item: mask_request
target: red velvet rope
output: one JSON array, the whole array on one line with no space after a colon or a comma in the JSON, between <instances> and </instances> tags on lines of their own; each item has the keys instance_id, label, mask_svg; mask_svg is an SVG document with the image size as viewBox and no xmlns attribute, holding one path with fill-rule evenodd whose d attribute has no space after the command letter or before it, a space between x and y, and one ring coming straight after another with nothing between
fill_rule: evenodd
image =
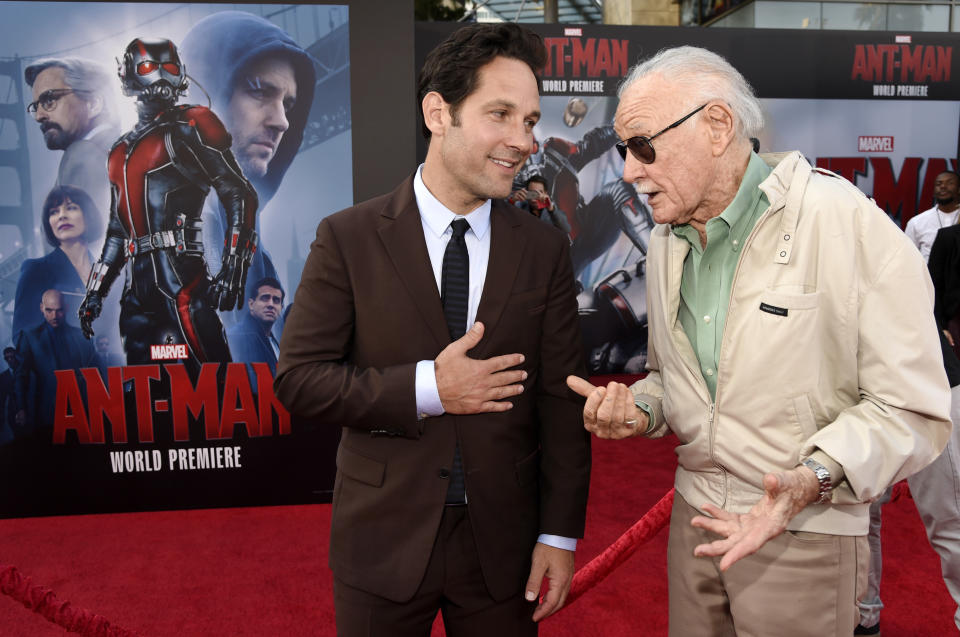
<instances>
[{"instance_id":1,"label":"red velvet rope","mask_svg":"<svg viewBox=\"0 0 960 637\"><path fill-rule=\"evenodd\" d=\"M138 633L114 626L106 619L85 609L75 608L68 602L59 600L53 591L48 588L32 584L31 579L22 575L14 566L0 566L0 592L20 602L25 606L68 631L89 637L142 637ZM575 573L565 608L605 578L636 552L639 547L654 537L667 523L670 517L674 493L672 488L660 501L604 551Z\"/></svg>"},{"instance_id":2,"label":"red velvet rope","mask_svg":"<svg viewBox=\"0 0 960 637\"><path fill-rule=\"evenodd\" d=\"M901 480L893 485L890 502L894 502L902 498L913 499L906 480Z\"/></svg>"},{"instance_id":3,"label":"red velvet rope","mask_svg":"<svg viewBox=\"0 0 960 637\"><path fill-rule=\"evenodd\" d=\"M567 607L583 594L592 588L633 555L640 546L650 540L668 523L672 508L674 489L672 489L640 519L605 550L576 572L565 605Z\"/></svg>"},{"instance_id":4,"label":"red velvet rope","mask_svg":"<svg viewBox=\"0 0 960 637\"><path fill-rule=\"evenodd\" d=\"M32 584L31 578L25 577L14 567L0 565L0 592L20 602L26 607L41 615L49 621L60 626L68 631L89 637L141 637L138 633L114 626L106 619L85 609L73 607L69 602L59 600L53 591L48 588Z\"/></svg>"}]
</instances>

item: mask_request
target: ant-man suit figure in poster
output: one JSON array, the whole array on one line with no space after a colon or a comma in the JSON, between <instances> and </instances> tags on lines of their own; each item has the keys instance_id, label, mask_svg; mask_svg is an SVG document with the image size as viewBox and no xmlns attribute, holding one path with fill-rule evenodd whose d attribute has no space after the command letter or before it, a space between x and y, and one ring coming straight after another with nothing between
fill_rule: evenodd
<instances>
[{"instance_id":1,"label":"ant-man suit figure in poster","mask_svg":"<svg viewBox=\"0 0 960 637\"><path fill-rule=\"evenodd\" d=\"M112 196L110 220L101 256L93 268L79 313L81 325L88 338L93 334L92 322L101 313L102 301L126 261L131 262L121 303L120 328L128 365L151 363L153 345L179 345L180 358L194 378L203 362L230 362L230 353L217 312L241 307L246 274L258 241L254 228L258 197L230 152L231 138L217 117L207 107L176 104L187 88L186 73L174 44L168 40L132 40L118 65L124 95L136 97L140 121L116 142L109 155L108 168ZM212 186L226 210L228 221L221 271L211 280L203 255L201 216L203 202Z\"/></svg>"}]
</instances>

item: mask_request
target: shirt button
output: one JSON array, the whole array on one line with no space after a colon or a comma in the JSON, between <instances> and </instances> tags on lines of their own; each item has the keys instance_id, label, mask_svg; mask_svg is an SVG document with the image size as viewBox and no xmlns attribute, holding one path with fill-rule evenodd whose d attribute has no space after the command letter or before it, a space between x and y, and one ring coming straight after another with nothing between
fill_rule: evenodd
<instances>
[{"instance_id":1,"label":"shirt button","mask_svg":"<svg viewBox=\"0 0 960 637\"><path fill-rule=\"evenodd\" d=\"M709 323L711 321L711 317L709 315L705 315L703 318L703 319L705 323Z\"/></svg>"},{"instance_id":2,"label":"shirt button","mask_svg":"<svg viewBox=\"0 0 960 637\"><path fill-rule=\"evenodd\" d=\"M450 473L448 469L442 468L438 471L438 476L442 479L447 479L450 477Z\"/></svg>"},{"instance_id":3,"label":"shirt button","mask_svg":"<svg viewBox=\"0 0 960 637\"><path fill-rule=\"evenodd\" d=\"M714 372L713 371L712 369L708 368L705 373L706 373L707 376L712 376Z\"/></svg>"},{"instance_id":4,"label":"shirt button","mask_svg":"<svg viewBox=\"0 0 960 637\"><path fill-rule=\"evenodd\" d=\"M733 245L735 246L739 245L739 241L737 239L733 239L732 242Z\"/></svg>"}]
</instances>

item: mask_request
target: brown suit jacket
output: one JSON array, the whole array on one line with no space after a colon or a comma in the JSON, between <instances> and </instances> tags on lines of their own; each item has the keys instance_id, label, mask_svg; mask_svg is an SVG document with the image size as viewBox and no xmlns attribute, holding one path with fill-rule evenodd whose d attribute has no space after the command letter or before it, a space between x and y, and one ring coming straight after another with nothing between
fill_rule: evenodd
<instances>
[{"instance_id":1,"label":"brown suit jacket","mask_svg":"<svg viewBox=\"0 0 960 637\"><path fill-rule=\"evenodd\" d=\"M489 265L477 317L487 328L482 341L469 355L477 359L518 352L525 355L525 389L508 412L418 419L415 396L416 361L434 359L450 342L410 177L393 192L332 215L320 222L282 338L276 383L276 395L291 411L343 428L337 461L330 545L330 567L347 584L398 602L412 599L425 571L439 524L448 482L440 473L451 466L456 438L460 439L470 517L487 588L496 600L519 594L527 577L532 549L539 533L582 538L590 468L589 436L582 426L581 401L564 385L567 374L584 374L573 276L566 237L521 210L501 202L492 203Z\"/></svg>"}]
</instances>

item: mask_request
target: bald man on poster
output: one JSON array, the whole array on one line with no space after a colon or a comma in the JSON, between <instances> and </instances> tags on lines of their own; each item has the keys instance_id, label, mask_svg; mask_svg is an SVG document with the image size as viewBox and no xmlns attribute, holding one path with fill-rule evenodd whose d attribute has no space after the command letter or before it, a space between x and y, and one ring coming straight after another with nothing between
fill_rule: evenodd
<instances>
[{"instance_id":1,"label":"bald man on poster","mask_svg":"<svg viewBox=\"0 0 960 637\"><path fill-rule=\"evenodd\" d=\"M616 382L599 388L572 376L568 385L586 398L585 426L600 438L657 437L673 431L680 440L668 553L670 635L851 636L858 621L857 601L867 584L869 503L892 483L923 468L937 456L949 434L950 391L942 367L932 309L933 292L920 255L888 217L845 179L811 167L798 152L762 157L753 152L750 141L763 127L761 108L748 83L726 60L705 49L682 47L663 51L633 69L623 84L615 120L626 180L647 196L656 222L647 253L648 376L630 387Z\"/></svg>"}]
</instances>

